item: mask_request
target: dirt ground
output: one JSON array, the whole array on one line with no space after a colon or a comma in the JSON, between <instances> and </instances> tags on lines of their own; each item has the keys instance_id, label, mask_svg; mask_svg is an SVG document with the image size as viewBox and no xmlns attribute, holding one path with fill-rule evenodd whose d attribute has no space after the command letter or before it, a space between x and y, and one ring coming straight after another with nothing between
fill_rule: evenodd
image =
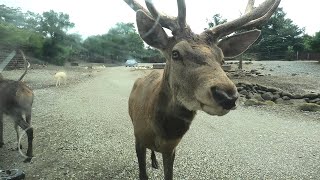
<instances>
[{"instance_id":1,"label":"dirt ground","mask_svg":"<svg viewBox=\"0 0 320 180\"><path fill-rule=\"evenodd\" d=\"M137 179L137 163L135 155L132 127L127 111L127 102L134 80L150 70L135 70L123 67L112 67L87 69L87 64L79 67L58 67L54 66L32 69L28 73L24 80L34 89L35 95L32 124L35 130L34 147L34 158L31 163L23 164L23 158L17 151L13 151L16 142L14 129L10 119L5 118L5 130L4 134L5 146L0 149L0 169L21 168L27 173L27 179ZM318 179L320 170L320 140L320 124L319 113L307 113L298 111L288 106L284 105L272 107L241 107L235 113L231 113L218 119L200 112L190 130L179 146L175 168L175 179L306 179ZM255 62L243 65L246 71L257 69L266 76L248 76L231 79L236 82L251 82L278 88L294 93L320 92L320 63L313 61L306 62ZM68 75L67 85L55 87L54 73L59 70L65 70ZM11 79L17 79L22 74L22 70L2 72L4 77ZM152 172L148 161L150 179L163 179L163 169ZM22 145L26 148L26 137L22 136ZM159 162L161 165L161 156L158 155ZM237 65L233 64L234 70Z\"/></svg>"}]
</instances>

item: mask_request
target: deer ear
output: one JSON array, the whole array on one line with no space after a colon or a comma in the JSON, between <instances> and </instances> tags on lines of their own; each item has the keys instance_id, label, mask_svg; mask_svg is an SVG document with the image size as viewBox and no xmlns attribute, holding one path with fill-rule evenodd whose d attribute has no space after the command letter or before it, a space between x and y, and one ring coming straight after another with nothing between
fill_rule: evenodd
<instances>
[{"instance_id":1,"label":"deer ear","mask_svg":"<svg viewBox=\"0 0 320 180\"><path fill-rule=\"evenodd\" d=\"M260 36L261 32L260 30L253 30L238 34L235 35L224 39L219 42L218 43L218 47L220 47L221 48L223 52L225 57L234 57L239 55L246 51L258 38Z\"/></svg>"},{"instance_id":2,"label":"deer ear","mask_svg":"<svg viewBox=\"0 0 320 180\"><path fill-rule=\"evenodd\" d=\"M157 23L154 19L147 15L144 11L140 10L138 10L136 14L136 19L139 33L141 38L149 45L156 48L160 49L164 49L167 47L168 41L168 36L165 32L164 30L159 23Z\"/></svg>"}]
</instances>

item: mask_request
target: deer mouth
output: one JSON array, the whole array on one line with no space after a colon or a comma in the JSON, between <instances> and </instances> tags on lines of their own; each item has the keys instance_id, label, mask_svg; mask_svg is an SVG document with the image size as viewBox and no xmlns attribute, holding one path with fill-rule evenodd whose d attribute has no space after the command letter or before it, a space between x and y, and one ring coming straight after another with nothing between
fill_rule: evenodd
<instances>
[{"instance_id":1,"label":"deer mouth","mask_svg":"<svg viewBox=\"0 0 320 180\"><path fill-rule=\"evenodd\" d=\"M203 103L200 101L199 101L202 112L203 111L210 115L214 115L221 116L226 115L230 110L222 108L221 106L209 105L205 103Z\"/></svg>"}]
</instances>

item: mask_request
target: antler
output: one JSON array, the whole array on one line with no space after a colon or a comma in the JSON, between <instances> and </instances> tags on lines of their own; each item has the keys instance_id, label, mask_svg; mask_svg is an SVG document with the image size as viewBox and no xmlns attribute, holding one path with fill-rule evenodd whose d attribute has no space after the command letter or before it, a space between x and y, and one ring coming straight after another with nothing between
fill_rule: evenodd
<instances>
[{"instance_id":1,"label":"antler","mask_svg":"<svg viewBox=\"0 0 320 180\"><path fill-rule=\"evenodd\" d=\"M255 8L253 8L254 0L249 0L248 3L246 10L246 14L245 14L239 18L234 20L217 26L212 29L204 31L205 34L212 34L216 38L222 37L232 33L232 32L243 29L246 29L259 26L261 24L267 21L271 16L277 8L281 1L282 0L267 0L262 3L259 7Z\"/></svg>"},{"instance_id":2,"label":"antler","mask_svg":"<svg viewBox=\"0 0 320 180\"><path fill-rule=\"evenodd\" d=\"M152 2L152 0L145 0L146 5L148 10L147 10L142 6L134 0L123 0L135 11L142 10L153 17L163 27L170 29L171 31L182 30L186 28L187 27L186 22L186 8L185 1L183 0L177 0L178 8L178 17L173 17L163 14L159 13L154 6Z\"/></svg>"}]
</instances>

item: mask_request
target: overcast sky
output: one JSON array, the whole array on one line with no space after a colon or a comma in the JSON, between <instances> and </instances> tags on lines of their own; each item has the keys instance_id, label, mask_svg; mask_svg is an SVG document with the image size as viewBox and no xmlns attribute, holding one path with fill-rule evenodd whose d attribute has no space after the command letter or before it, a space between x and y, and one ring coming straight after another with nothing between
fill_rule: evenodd
<instances>
[{"instance_id":1,"label":"overcast sky","mask_svg":"<svg viewBox=\"0 0 320 180\"><path fill-rule=\"evenodd\" d=\"M120 0L36 0L0 0L0 4L4 4L10 7L20 7L24 11L28 10L34 12L41 13L45 11L53 10L57 12L63 12L70 15L70 21L76 24L72 32L76 32L86 37L92 35L102 34L107 33L108 29L113 26L118 22L135 22L135 13L124 1ZM190 25L194 32L199 33L207 26L206 20L211 18L214 14L218 13L228 20L234 19L240 16L240 13L244 11L247 1L248 0L186 0L187 12L187 23ZM319 1L315 0L306 0L302 1L292 0L282 0L280 6L284 8L288 18L292 19L294 23L301 27L305 27L306 33L313 36L315 32L320 31L320 24L318 18L320 17L319 6L318 7ZM153 0L154 3L158 10L170 15L175 16L177 13L176 1L172 0ZM264 1L265 0L256 0L256 6ZM137 0L143 5L144 5L144 0Z\"/></svg>"}]
</instances>

